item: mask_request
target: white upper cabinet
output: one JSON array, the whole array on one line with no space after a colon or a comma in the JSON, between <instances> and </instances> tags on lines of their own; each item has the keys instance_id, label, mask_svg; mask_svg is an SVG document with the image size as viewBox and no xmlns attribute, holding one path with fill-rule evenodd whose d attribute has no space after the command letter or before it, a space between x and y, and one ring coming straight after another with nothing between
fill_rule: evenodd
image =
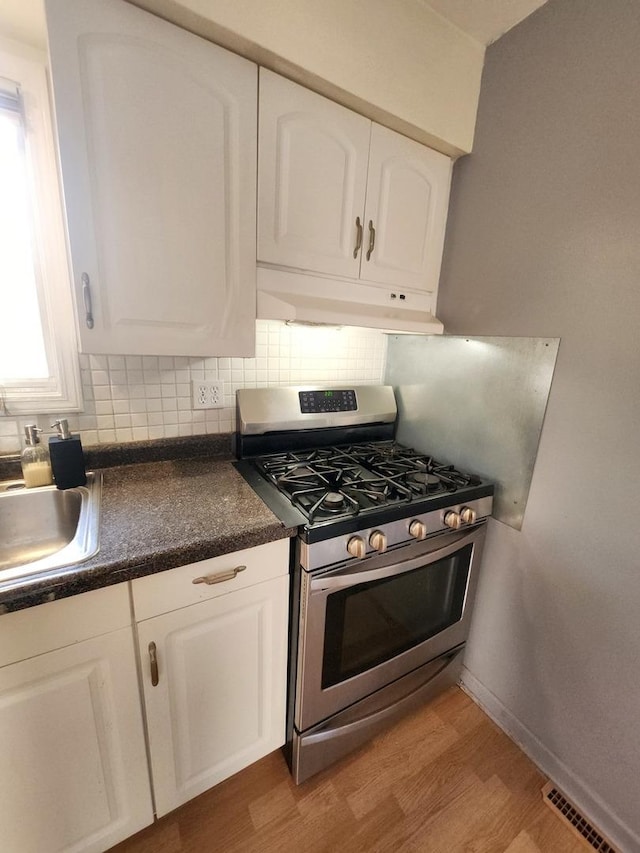
<instances>
[{"instance_id":1,"label":"white upper cabinet","mask_svg":"<svg viewBox=\"0 0 640 853\"><path fill-rule=\"evenodd\" d=\"M262 68L260 80L258 262L384 285L433 292L437 290L446 221L452 160Z\"/></svg>"},{"instance_id":2,"label":"white upper cabinet","mask_svg":"<svg viewBox=\"0 0 640 853\"><path fill-rule=\"evenodd\" d=\"M365 215L365 234L360 276L368 281L434 291L438 285L445 232L451 172L451 159L401 135L374 123L372 128Z\"/></svg>"},{"instance_id":3,"label":"white upper cabinet","mask_svg":"<svg viewBox=\"0 0 640 853\"><path fill-rule=\"evenodd\" d=\"M258 207L259 214L258 257L260 261L355 278L359 275L360 257L356 247L363 217L371 121L262 68L260 74L259 164Z\"/></svg>"},{"instance_id":4,"label":"white upper cabinet","mask_svg":"<svg viewBox=\"0 0 640 853\"><path fill-rule=\"evenodd\" d=\"M254 64L119 0L47 0L47 16L56 112L81 344L85 352L175 355L253 355L255 324L255 221L257 105L257 69Z\"/></svg>"}]
</instances>

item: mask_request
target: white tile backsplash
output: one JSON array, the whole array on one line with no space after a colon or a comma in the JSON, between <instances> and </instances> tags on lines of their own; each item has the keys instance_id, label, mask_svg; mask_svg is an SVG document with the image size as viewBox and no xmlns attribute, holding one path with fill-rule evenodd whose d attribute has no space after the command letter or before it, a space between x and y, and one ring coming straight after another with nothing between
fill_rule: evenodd
<instances>
[{"instance_id":1,"label":"white tile backsplash","mask_svg":"<svg viewBox=\"0 0 640 853\"><path fill-rule=\"evenodd\" d=\"M66 416L74 433L79 433L85 445L231 431L235 429L235 391L240 388L333 383L378 384L384 380L387 335L376 330L351 327L324 327L290 326L278 321L256 321L256 358L124 356L79 355L85 404L83 412ZM0 417L0 454L16 453L21 449L24 424L35 422L47 432L51 432L49 426L58 415L22 415L15 419L10 415ZM219 379L224 382L224 409L194 411L191 407L191 384L192 380Z\"/></svg>"}]
</instances>

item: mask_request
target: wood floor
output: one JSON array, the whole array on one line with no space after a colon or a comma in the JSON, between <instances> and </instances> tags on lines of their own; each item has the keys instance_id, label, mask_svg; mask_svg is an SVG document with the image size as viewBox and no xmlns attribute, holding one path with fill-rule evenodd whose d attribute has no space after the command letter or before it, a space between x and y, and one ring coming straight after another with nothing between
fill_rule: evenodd
<instances>
[{"instance_id":1,"label":"wood floor","mask_svg":"<svg viewBox=\"0 0 640 853\"><path fill-rule=\"evenodd\" d=\"M459 688L452 688L425 708L400 722L366 747L298 787L293 784L280 752L273 753L114 848L117 853L277 853L382 853L400 851L419 853L585 853L586 848L543 804L540 791L545 779L532 763Z\"/></svg>"}]
</instances>

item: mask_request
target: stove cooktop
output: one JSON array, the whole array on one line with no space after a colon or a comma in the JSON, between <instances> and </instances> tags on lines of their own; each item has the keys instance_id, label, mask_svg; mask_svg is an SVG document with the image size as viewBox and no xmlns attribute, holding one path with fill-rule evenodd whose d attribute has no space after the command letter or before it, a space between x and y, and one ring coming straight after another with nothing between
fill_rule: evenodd
<instances>
[{"instance_id":1,"label":"stove cooktop","mask_svg":"<svg viewBox=\"0 0 640 853\"><path fill-rule=\"evenodd\" d=\"M363 525L399 519L418 510L436 509L465 500L492 494L494 485L393 441L377 441L271 454L244 460L239 465L239 469L274 512L282 518L283 508L290 507L294 512L285 514L284 523L304 526L304 538L310 541L354 530Z\"/></svg>"}]
</instances>

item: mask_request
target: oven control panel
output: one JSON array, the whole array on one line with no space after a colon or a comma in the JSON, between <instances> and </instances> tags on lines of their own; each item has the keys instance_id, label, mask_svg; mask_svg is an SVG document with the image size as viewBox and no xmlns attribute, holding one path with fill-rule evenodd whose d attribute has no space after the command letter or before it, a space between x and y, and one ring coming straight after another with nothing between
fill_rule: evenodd
<instances>
[{"instance_id":1,"label":"oven control panel","mask_svg":"<svg viewBox=\"0 0 640 853\"><path fill-rule=\"evenodd\" d=\"M356 394L354 389L342 390L328 390L299 391L300 411L304 414L311 413L316 414L320 413L357 411L357 405Z\"/></svg>"},{"instance_id":2,"label":"oven control panel","mask_svg":"<svg viewBox=\"0 0 640 853\"><path fill-rule=\"evenodd\" d=\"M403 548L424 540L460 531L464 528L471 530L476 526L483 524L492 512L493 500L492 495L466 501L458 505L453 504L444 508L410 515L394 521L380 524L370 528L364 526L352 533L336 536L310 544L301 541L300 562L304 570L311 571L332 567L355 560L360 560L393 551L401 553Z\"/></svg>"}]
</instances>

